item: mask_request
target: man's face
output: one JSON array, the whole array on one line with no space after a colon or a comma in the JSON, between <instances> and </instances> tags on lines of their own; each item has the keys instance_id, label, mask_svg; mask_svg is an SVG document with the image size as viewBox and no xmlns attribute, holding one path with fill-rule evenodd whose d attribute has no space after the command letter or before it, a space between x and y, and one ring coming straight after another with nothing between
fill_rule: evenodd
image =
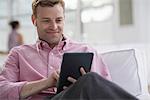
<instances>
[{"instance_id":1,"label":"man's face","mask_svg":"<svg viewBox=\"0 0 150 100\"><path fill-rule=\"evenodd\" d=\"M33 18L33 22L36 24L38 35L40 39L45 41L49 43L48 44L51 46L52 45L57 45L60 40L62 37L63 32L64 28L64 12L62 6L59 4L58 4L53 7L44 7L38 6L37 9L37 15L36 19L34 16Z\"/></svg>"}]
</instances>

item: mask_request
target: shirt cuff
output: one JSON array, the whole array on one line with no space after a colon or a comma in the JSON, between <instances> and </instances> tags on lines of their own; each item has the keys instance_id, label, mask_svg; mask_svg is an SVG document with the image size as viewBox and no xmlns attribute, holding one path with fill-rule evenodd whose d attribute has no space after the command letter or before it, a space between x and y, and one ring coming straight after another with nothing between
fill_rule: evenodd
<instances>
[{"instance_id":1,"label":"shirt cuff","mask_svg":"<svg viewBox=\"0 0 150 100\"><path fill-rule=\"evenodd\" d=\"M27 82L25 80L24 82L20 82L9 84L12 85L11 91L10 92L8 96L8 100L19 100L20 98L20 93L22 88Z\"/></svg>"}]
</instances>

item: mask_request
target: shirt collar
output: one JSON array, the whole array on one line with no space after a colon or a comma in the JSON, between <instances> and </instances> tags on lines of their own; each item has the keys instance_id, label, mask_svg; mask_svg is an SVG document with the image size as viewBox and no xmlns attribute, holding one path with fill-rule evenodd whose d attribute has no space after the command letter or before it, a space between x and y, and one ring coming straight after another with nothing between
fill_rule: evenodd
<instances>
[{"instance_id":1,"label":"shirt collar","mask_svg":"<svg viewBox=\"0 0 150 100\"><path fill-rule=\"evenodd\" d=\"M42 40L40 40L38 39L36 43L37 48L38 52L40 50L46 50L51 51L52 49L52 48L49 47L48 43ZM62 40L57 44L59 45L56 45L53 49L55 49L60 50L58 51L63 50L65 49L65 45L66 47L69 41L69 39L67 37L63 36Z\"/></svg>"}]
</instances>

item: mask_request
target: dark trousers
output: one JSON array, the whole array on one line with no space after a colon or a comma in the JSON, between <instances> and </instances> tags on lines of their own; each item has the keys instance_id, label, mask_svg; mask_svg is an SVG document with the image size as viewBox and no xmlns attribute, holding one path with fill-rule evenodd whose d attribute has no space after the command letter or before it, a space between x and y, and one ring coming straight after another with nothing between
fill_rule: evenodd
<instances>
[{"instance_id":1,"label":"dark trousers","mask_svg":"<svg viewBox=\"0 0 150 100\"><path fill-rule=\"evenodd\" d=\"M51 100L49 99L53 100L139 100L133 96L115 84L103 78L97 74L93 72L90 72L79 78L77 82L68 88L51 98L48 99Z\"/></svg>"}]
</instances>

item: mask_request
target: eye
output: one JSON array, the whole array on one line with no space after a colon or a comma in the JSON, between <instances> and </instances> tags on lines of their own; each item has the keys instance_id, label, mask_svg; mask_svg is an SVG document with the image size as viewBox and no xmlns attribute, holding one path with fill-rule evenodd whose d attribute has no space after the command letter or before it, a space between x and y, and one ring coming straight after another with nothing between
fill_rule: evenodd
<instances>
[{"instance_id":1,"label":"eye","mask_svg":"<svg viewBox=\"0 0 150 100\"><path fill-rule=\"evenodd\" d=\"M56 23L61 23L63 20L64 19L56 19Z\"/></svg>"},{"instance_id":2,"label":"eye","mask_svg":"<svg viewBox=\"0 0 150 100\"><path fill-rule=\"evenodd\" d=\"M43 23L49 23L51 21L47 20L42 20Z\"/></svg>"}]
</instances>

